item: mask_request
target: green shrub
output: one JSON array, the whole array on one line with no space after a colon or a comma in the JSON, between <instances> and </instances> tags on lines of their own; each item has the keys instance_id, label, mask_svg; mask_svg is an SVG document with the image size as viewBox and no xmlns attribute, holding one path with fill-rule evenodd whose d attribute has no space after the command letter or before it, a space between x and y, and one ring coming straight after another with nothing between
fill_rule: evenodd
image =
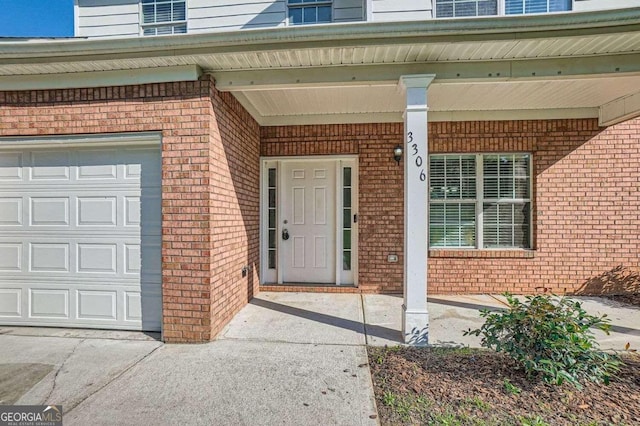
<instances>
[{"instance_id":1,"label":"green shrub","mask_svg":"<svg viewBox=\"0 0 640 426\"><path fill-rule=\"evenodd\" d=\"M465 335L482 335L482 346L506 353L522 368L530 379L539 377L545 382L559 385L566 381L580 389L582 381L602 382L608 384L611 377L619 370L621 363L618 357L598 350L598 345L591 330L592 326L609 334L610 325L606 315L598 317L587 314L579 302L563 297L559 298L546 295L527 296L524 303L509 294L505 294L510 308L505 311L492 312L488 310L481 310L481 316L486 319L484 325L479 329L465 331Z\"/></svg>"}]
</instances>

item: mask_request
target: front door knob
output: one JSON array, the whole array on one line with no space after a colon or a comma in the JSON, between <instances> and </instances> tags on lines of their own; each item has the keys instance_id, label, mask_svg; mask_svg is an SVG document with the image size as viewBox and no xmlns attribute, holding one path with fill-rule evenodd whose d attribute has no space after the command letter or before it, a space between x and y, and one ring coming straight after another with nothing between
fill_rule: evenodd
<instances>
[{"instance_id":1,"label":"front door knob","mask_svg":"<svg viewBox=\"0 0 640 426\"><path fill-rule=\"evenodd\" d=\"M287 240L288 240L290 236L289 237L289 233L287 229L283 229L282 234L282 239L286 241Z\"/></svg>"}]
</instances>

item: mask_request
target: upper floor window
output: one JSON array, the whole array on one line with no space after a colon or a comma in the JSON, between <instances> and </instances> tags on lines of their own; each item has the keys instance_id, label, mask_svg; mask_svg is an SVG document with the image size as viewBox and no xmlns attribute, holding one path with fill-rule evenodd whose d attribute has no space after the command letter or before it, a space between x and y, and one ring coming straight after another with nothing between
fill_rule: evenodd
<instances>
[{"instance_id":1,"label":"upper floor window","mask_svg":"<svg viewBox=\"0 0 640 426\"><path fill-rule=\"evenodd\" d=\"M294 25L322 23L330 23L332 20L332 0L288 0L289 24Z\"/></svg>"},{"instance_id":2,"label":"upper floor window","mask_svg":"<svg viewBox=\"0 0 640 426\"><path fill-rule=\"evenodd\" d=\"M436 18L487 16L504 14L508 15L542 13L568 11L572 10L572 0L436 0Z\"/></svg>"},{"instance_id":3,"label":"upper floor window","mask_svg":"<svg viewBox=\"0 0 640 426\"><path fill-rule=\"evenodd\" d=\"M187 32L186 13L186 0L142 0L142 27L144 35L182 34Z\"/></svg>"},{"instance_id":4,"label":"upper floor window","mask_svg":"<svg viewBox=\"0 0 640 426\"><path fill-rule=\"evenodd\" d=\"M567 11L571 10L572 0L505 0L505 14L519 14L542 13Z\"/></svg>"},{"instance_id":5,"label":"upper floor window","mask_svg":"<svg viewBox=\"0 0 640 426\"><path fill-rule=\"evenodd\" d=\"M497 15L498 11L497 6L497 0L436 0L436 18L457 17L465 17L478 16Z\"/></svg>"}]
</instances>

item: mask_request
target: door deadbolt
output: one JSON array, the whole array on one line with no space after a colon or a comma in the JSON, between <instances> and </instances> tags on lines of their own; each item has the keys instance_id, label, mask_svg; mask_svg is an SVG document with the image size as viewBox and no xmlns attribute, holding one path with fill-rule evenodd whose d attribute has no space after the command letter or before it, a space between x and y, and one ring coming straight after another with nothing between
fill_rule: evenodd
<instances>
[{"instance_id":1,"label":"door deadbolt","mask_svg":"<svg viewBox=\"0 0 640 426\"><path fill-rule=\"evenodd\" d=\"M282 234L282 239L286 241L287 240L288 240L290 236L289 237L289 233L287 229L283 229Z\"/></svg>"}]
</instances>

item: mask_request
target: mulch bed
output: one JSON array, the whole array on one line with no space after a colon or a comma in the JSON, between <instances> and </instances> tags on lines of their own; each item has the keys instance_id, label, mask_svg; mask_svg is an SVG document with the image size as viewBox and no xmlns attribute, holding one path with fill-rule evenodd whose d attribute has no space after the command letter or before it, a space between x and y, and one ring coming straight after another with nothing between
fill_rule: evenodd
<instances>
[{"instance_id":1,"label":"mulch bed","mask_svg":"<svg viewBox=\"0 0 640 426\"><path fill-rule=\"evenodd\" d=\"M448 425L640 425L640 355L624 354L625 365L610 385L586 384L581 391L566 383L560 386L529 382L522 372L515 370L511 361L501 354L486 350L400 347L388 348L370 347L369 358L380 419L383 425L423 424Z\"/></svg>"}]
</instances>

